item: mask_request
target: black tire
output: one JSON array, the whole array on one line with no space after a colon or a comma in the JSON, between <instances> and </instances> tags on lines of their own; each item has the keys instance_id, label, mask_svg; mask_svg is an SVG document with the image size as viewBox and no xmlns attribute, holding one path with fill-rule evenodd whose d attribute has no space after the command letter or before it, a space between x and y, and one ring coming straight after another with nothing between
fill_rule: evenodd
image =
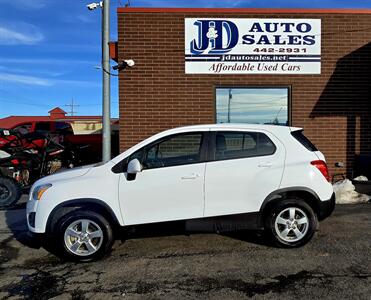
<instances>
[{"instance_id":1,"label":"black tire","mask_svg":"<svg viewBox=\"0 0 371 300\"><path fill-rule=\"evenodd\" d=\"M19 184L14 180L10 178L4 177L0 177L0 208L8 208L16 204L16 203L20 198L22 194L22 190Z\"/></svg>"},{"instance_id":2,"label":"black tire","mask_svg":"<svg viewBox=\"0 0 371 300\"><path fill-rule=\"evenodd\" d=\"M61 219L54 228L57 230L56 235L52 238L55 242L52 252L64 260L70 260L74 261L85 262L97 260L103 257L110 252L112 245L114 241L112 227L110 223L101 215L95 212L91 211L75 210L64 216ZM80 226L79 223L81 219L81 232L83 232L82 225L83 220L88 220L90 223L88 232L93 228L98 226L102 233L101 242L95 244L97 249L96 252L89 254L86 241L84 242L82 237L77 238L73 237L64 237L67 230L71 225L76 224L77 228ZM74 242L70 240L74 238L76 242L83 243L76 252L81 252L80 255L72 252L71 248ZM92 240L94 244L98 238ZM83 251L88 252L83 254Z\"/></svg>"},{"instance_id":3,"label":"black tire","mask_svg":"<svg viewBox=\"0 0 371 300\"><path fill-rule=\"evenodd\" d=\"M311 240L317 228L318 224L317 217L312 208L303 200L298 198L284 200L276 204L270 211L266 218L265 227L266 231L272 242L276 246L290 248L299 247L304 245ZM295 216L293 220L291 217L293 211ZM305 222L304 216L308 222L303 223ZM284 221L286 221L284 225Z\"/></svg>"}]
</instances>

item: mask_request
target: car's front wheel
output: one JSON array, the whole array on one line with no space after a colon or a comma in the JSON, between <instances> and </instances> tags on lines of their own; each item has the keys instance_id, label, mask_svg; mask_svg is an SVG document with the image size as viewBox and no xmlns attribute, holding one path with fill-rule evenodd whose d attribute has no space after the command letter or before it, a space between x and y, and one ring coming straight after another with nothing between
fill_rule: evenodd
<instances>
[{"instance_id":1,"label":"car's front wheel","mask_svg":"<svg viewBox=\"0 0 371 300\"><path fill-rule=\"evenodd\" d=\"M57 242L59 251L56 253L63 258L78 261L89 261L98 259L104 256L111 248L113 241L113 234L111 224L102 216L92 211L84 211L78 210L70 213L63 217L59 224L59 232L57 236Z\"/></svg>"},{"instance_id":2,"label":"car's front wheel","mask_svg":"<svg viewBox=\"0 0 371 300\"><path fill-rule=\"evenodd\" d=\"M317 217L312 208L301 199L295 199L291 200L285 200L277 204L270 212L266 221L266 229L270 235L275 245L286 247L298 247L307 243L313 236L317 227Z\"/></svg>"}]
</instances>

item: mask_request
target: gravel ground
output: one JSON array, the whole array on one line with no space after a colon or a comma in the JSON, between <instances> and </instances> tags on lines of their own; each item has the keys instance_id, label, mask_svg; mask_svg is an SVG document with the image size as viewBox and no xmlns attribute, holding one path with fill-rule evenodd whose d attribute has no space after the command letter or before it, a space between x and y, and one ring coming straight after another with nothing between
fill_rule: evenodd
<instances>
[{"instance_id":1,"label":"gravel ground","mask_svg":"<svg viewBox=\"0 0 371 300\"><path fill-rule=\"evenodd\" d=\"M244 232L229 235L201 234L184 235L175 228L153 228L150 233L141 231L134 234L125 242L116 242L112 253L106 258L98 262L81 264L63 262L41 248L35 249L35 244L26 237L24 204L20 204L16 209L0 212L0 299L179 299L240 299L244 298L265 299L290 299L294 298L307 299L371 299L371 204L337 206L333 215L321 223L319 230L311 242L304 247L296 249L278 249L267 246L263 239L254 233Z\"/></svg>"}]
</instances>

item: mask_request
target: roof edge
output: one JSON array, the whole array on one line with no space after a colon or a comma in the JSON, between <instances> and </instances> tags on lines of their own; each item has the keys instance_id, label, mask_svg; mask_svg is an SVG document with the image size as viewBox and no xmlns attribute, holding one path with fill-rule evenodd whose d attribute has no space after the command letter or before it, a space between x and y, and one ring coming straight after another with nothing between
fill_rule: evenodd
<instances>
[{"instance_id":1,"label":"roof edge","mask_svg":"<svg viewBox=\"0 0 371 300\"><path fill-rule=\"evenodd\" d=\"M332 8L324 9L314 9L292 8L180 8L158 7L117 7L117 13L251 13L258 14L291 13L295 14L304 13L327 14L371 14L371 9L330 9Z\"/></svg>"}]
</instances>

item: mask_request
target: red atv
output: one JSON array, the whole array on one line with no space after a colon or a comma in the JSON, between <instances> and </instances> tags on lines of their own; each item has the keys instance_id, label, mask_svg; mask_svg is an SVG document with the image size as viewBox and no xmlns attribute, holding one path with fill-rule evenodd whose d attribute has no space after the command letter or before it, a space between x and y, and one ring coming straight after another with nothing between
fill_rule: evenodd
<instances>
[{"instance_id":1,"label":"red atv","mask_svg":"<svg viewBox=\"0 0 371 300\"><path fill-rule=\"evenodd\" d=\"M62 168L74 167L74 153L71 151L66 151L65 147L55 141L49 136L34 132L23 135L16 131L4 129L0 129L0 138L8 141L0 150L0 208L8 207L16 203L21 196L23 190L29 188L34 182L40 178L53 173Z\"/></svg>"}]
</instances>

